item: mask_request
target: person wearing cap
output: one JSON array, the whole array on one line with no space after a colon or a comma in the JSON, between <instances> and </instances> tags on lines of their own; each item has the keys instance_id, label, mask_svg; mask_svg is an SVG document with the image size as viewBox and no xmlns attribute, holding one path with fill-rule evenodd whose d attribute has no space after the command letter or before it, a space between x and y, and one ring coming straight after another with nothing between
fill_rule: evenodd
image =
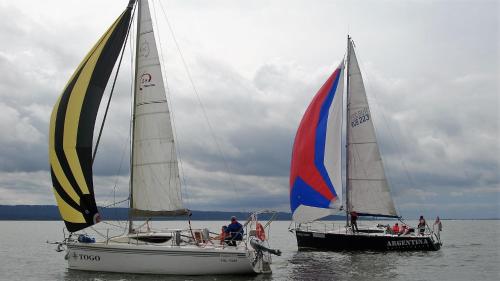
<instances>
[{"instance_id":1,"label":"person wearing cap","mask_svg":"<svg viewBox=\"0 0 500 281\"><path fill-rule=\"evenodd\" d=\"M227 235L226 240L227 242L228 240L228 245L235 246L236 246L236 242L234 241L241 241L243 237L244 232L243 227L237 220L238 219L234 216L231 217L231 222L227 227L225 231Z\"/></svg>"}]
</instances>

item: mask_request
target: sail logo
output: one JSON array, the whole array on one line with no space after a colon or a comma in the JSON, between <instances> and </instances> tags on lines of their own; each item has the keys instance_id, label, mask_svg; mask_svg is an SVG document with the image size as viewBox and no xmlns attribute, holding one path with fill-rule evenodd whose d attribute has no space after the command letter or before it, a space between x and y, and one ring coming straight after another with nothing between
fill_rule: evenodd
<instances>
[{"instance_id":1,"label":"sail logo","mask_svg":"<svg viewBox=\"0 0 500 281\"><path fill-rule=\"evenodd\" d=\"M370 120L369 109L366 107L362 109L357 111L353 114L351 116L351 127L355 127Z\"/></svg>"},{"instance_id":2,"label":"sail logo","mask_svg":"<svg viewBox=\"0 0 500 281\"><path fill-rule=\"evenodd\" d=\"M155 86L155 84L151 82L152 78L152 75L149 73L146 73L142 74L139 80L140 80L140 85L139 90L141 90L142 92L143 88L145 88Z\"/></svg>"},{"instance_id":3,"label":"sail logo","mask_svg":"<svg viewBox=\"0 0 500 281\"><path fill-rule=\"evenodd\" d=\"M410 240L406 240L388 241L387 243L387 247L390 248L396 248L410 246L427 245L428 243L429 242L425 239L414 239Z\"/></svg>"},{"instance_id":4,"label":"sail logo","mask_svg":"<svg viewBox=\"0 0 500 281\"><path fill-rule=\"evenodd\" d=\"M139 54L144 57L146 58L148 57L150 53L150 49L148 41L145 40L141 45L141 47L139 49Z\"/></svg>"}]
</instances>

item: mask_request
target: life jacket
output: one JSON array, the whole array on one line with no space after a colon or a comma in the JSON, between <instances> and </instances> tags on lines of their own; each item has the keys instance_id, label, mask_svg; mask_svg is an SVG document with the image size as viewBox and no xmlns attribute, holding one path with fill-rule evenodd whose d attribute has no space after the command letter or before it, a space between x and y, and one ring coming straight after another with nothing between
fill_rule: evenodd
<instances>
[{"instance_id":1,"label":"life jacket","mask_svg":"<svg viewBox=\"0 0 500 281\"><path fill-rule=\"evenodd\" d=\"M393 227L393 231L395 234L399 233L399 229L400 230L398 225L394 225Z\"/></svg>"},{"instance_id":2,"label":"life jacket","mask_svg":"<svg viewBox=\"0 0 500 281\"><path fill-rule=\"evenodd\" d=\"M256 237L260 239L262 241L264 241L266 238L264 227L262 226L263 225L257 222L256 225Z\"/></svg>"},{"instance_id":3,"label":"life jacket","mask_svg":"<svg viewBox=\"0 0 500 281\"><path fill-rule=\"evenodd\" d=\"M221 230L221 232L219 236L220 240L220 241L221 246L224 242L226 237L226 234L224 230Z\"/></svg>"}]
</instances>

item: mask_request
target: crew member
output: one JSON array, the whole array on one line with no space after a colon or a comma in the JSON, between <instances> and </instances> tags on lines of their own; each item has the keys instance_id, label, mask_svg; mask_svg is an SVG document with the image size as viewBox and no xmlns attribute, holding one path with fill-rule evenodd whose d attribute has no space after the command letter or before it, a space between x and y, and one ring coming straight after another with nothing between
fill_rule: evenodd
<instances>
[{"instance_id":1,"label":"crew member","mask_svg":"<svg viewBox=\"0 0 500 281\"><path fill-rule=\"evenodd\" d=\"M244 229L243 231L243 226L238 222L236 217L232 215L231 219L231 223L226 227L225 233L229 235L226 238L227 244L231 246L236 246L236 242L234 241L240 241L243 239Z\"/></svg>"},{"instance_id":2,"label":"crew member","mask_svg":"<svg viewBox=\"0 0 500 281\"><path fill-rule=\"evenodd\" d=\"M352 231L354 232L358 232L358 228L357 224L358 214L354 211L353 211L350 213L351 217L351 223Z\"/></svg>"},{"instance_id":3,"label":"crew member","mask_svg":"<svg viewBox=\"0 0 500 281\"><path fill-rule=\"evenodd\" d=\"M220 241L221 246L225 240L226 236L227 236L226 233L227 226L222 226L221 233L217 236L212 239L216 240L220 240Z\"/></svg>"},{"instance_id":4,"label":"crew member","mask_svg":"<svg viewBox=\"0 0 500 281\"><path fill-rule=\"evenodd\" d=\"M419 219L419 223L417 227L418 227L419 231L420 236L421 235L424 235L426 224L426 222L423 216L421 215Z\"/></svg>"},{"instance_id":5,"label":"crew member","mask_svg":"<svg viewBox=\"0 0 500 281\"><path fill-rule=\"evenodd\" d=\"M400 230L398 223L394 223L396 224L394 225L392 230L394 234L398 234Z\"/></svg>"}]
</instances>

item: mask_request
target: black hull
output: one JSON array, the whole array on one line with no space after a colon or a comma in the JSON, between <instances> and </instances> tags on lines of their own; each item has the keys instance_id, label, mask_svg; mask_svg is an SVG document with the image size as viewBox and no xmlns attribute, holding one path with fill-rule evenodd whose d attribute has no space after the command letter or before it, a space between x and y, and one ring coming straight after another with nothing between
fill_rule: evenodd
<instances>
[{"instance_id":1,"label":"black hull","mask_svg":"<svg viewBox=\"0 0 500 281\"><path fill-rule=\"evenodd\" d=\"M344 234L340 233L329 233L315 232L296 230L296 236L299 250L313 250L336 251L358 251L362 250L381 251L436 251L440 249L441 243L435 242L428 236L404 236L382 235L372 235L365 233L355 233L357 234L348 233Z\"/></svg>"}]
</instances>

